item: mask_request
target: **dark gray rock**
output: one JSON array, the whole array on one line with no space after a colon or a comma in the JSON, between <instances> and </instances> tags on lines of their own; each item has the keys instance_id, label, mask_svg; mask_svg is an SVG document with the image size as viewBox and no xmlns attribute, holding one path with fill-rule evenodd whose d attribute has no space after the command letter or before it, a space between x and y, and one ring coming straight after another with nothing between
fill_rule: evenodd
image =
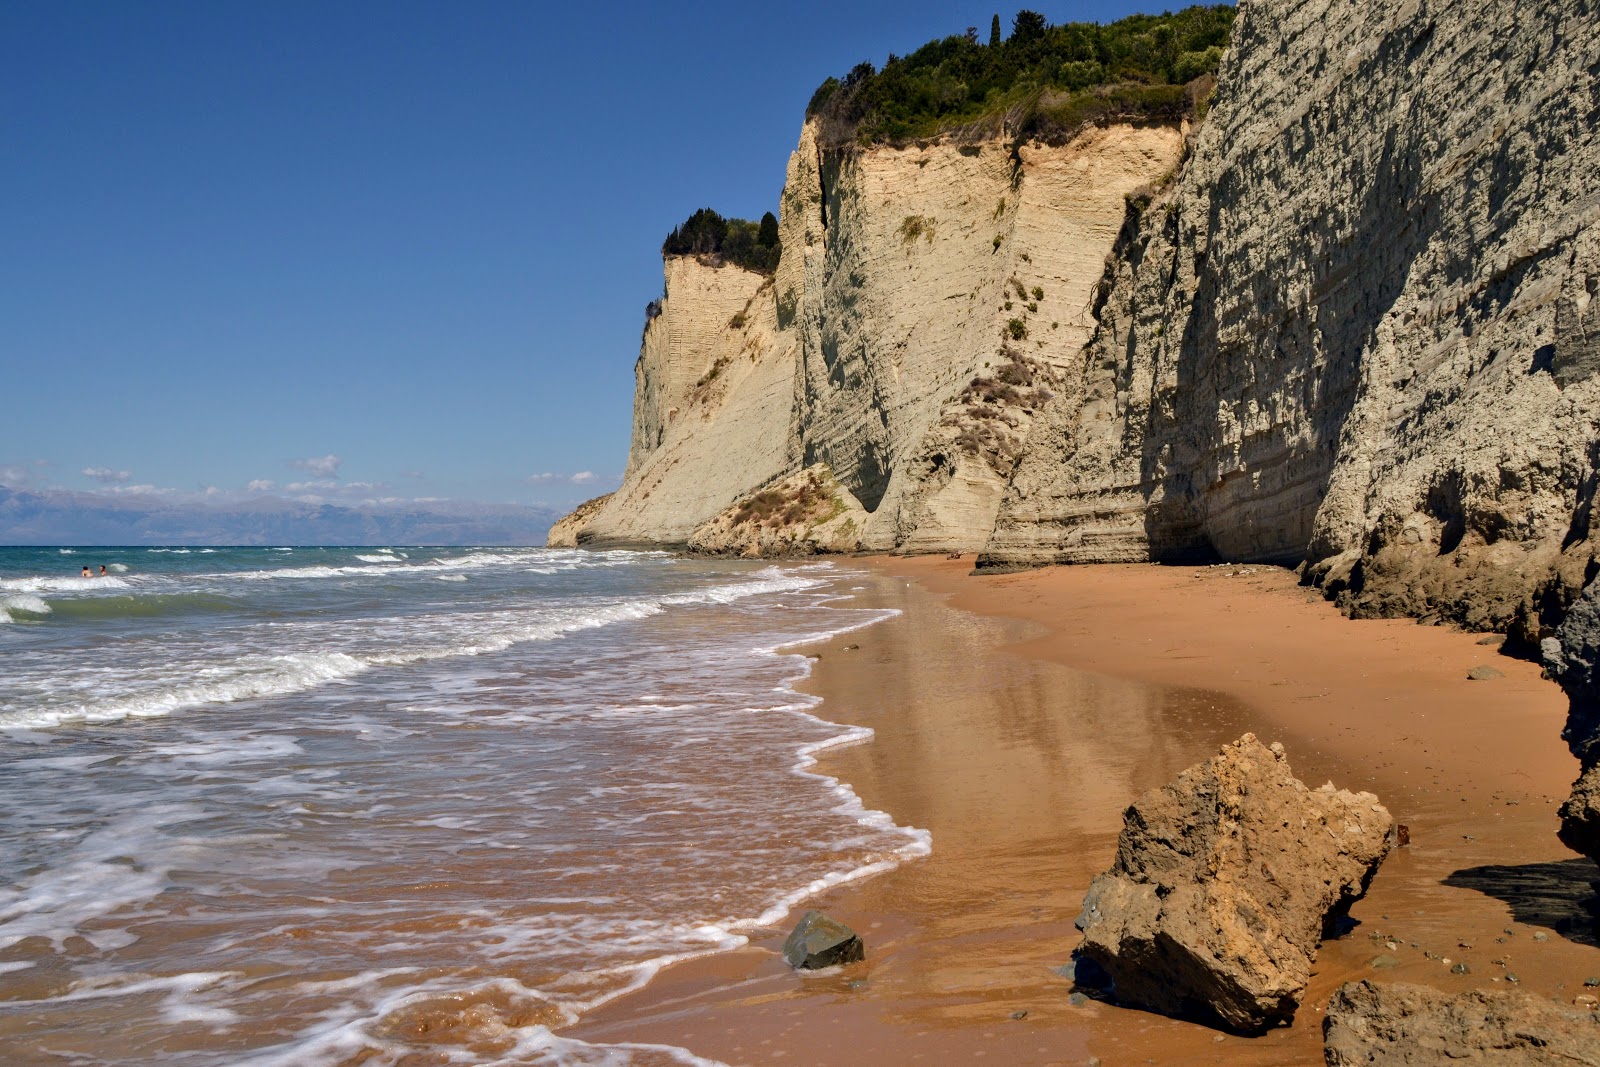
<instances>
[{"instance_id":1,"label":"dark gray rock","mask_svg":"<svg viewBox=\"0 0 1600 1067\"><path fill-rule=\"evenodd\" d=\"M1560 839L1569 847L1593 859L1600 860L1600 581L1591 582L1570 609L1554 638L1543 642L1541 648L1548 673L1563 687L1569 699L1569 713L1563 736L1573 754L1580 760L1581 773L1561 811Z\"/></svg>"},{"instance_id":2,"label":"dark gray rock","mask_svg":"<svg viewBox=\"0 0 1600 1067\"><path fill-rule=\"evenodd\" d=\"M783 956L790 966L801 969L818 969L860 961L865 955L863 942L849 927L830 918L821 912L813 910L807 912L785 942Z\"/></svg>"},{"instance_id":3,"label":"dark gray rock","mask_svg":"<svg viewBox=\"0 0 1600 1067\"><path fill-rule=\"evenodd\" d=\"M1525 993L1474 991L1451 995L1427 987L1361 981L1344 984L1330 999L1324 1023L1324 1056L1327 1067L1345 1067L1380 1063L1394 1067L1455 1067L1462 1064L1506 1065L1510 1067L1600 1066L1600 1016L1593 1012L1563 1008Z\"/></svg>"}]
</instances>

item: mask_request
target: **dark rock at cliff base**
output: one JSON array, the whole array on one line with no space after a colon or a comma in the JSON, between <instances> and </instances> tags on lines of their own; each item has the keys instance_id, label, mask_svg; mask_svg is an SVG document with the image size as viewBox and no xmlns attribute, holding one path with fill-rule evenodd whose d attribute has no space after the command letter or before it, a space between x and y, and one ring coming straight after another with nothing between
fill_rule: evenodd
<instances>
[{"instance_id":1,"label":"dark rock at cliff base","mask_svg":"<svg viewBox=\"0 0 1600 1067\"><path fill-rule=\"evenodd\" d=\"M1351 904L1361 897L1389 848L1392 817L1372 794L1335 790L1331 783L1313 791L1293 777L1280 744L1268 748L1249 733L1208 761L1184 771L1175 781L1142 797L1126 811L1114 864L1092 882L1076 925L1085 933L1077 955L1104 970L1115 1001L1218 1024L1236 1032L1257 1033L1291 1019L1305 990L1322 936L1343 920Z\"/></svg>"},{"instance_id":2,"label":"dark rock at cliff base","mask_svg":"<svg viewBox=\"0 0 1600 1067\"><path fill-rule=\"evenodd\" d=\"M1600 1065L1600 1015L1590 1011L1563 1008L1526 993L1473 991L1452 996L1426 987L1359 981L1343 985L1330 1000L1324 1022L1325 1062L1330 1067L1379 1063L1396 1067L1439 1067L1475 1064L1527 1067Z\"/></svg>"},{"instance_id":3,"label":"dark rock at cliff base","mask_svg":"<svg viewBox=\"0 0 1600 1067\"><path fill-rule=\"evenodd\" d=\"M848 927L817 911L808 911L786 941L782 955L790 966L801 969L819 969L864 960L864 945L858 936Z\"/></svg>"},{"instance_id":4,"label":"dark rock at cliff base","mask_svg":"<svg viewBox=\"0 0 1600 1067\"><path fill-rule=\"evenodd\" d=\"M1591 582L1571 608L1554 638L1543 642L1542 650L1548 674L1561 684L1569 699L1569 713L1563 736L1573 754L1579 758L1582 771L1560 813L1559 837L1572 849L1600 862L1600 581Z\"/></svg>"}]
</instances>

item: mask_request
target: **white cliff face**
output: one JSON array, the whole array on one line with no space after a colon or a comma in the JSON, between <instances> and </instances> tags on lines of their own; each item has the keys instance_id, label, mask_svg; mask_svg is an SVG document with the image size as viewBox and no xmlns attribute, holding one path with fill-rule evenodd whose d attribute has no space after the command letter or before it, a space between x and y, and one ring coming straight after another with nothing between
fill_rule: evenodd
<instances>
[{"instance_id":1,"label":"white cliff face","mask_svg":"<svg viewBox=\"0 0 1600 1067\"><path fill-rule=\"evenodd\" d=\"M800 459L825 462L870 513L863 541L868 548L975 549L986 540L1011 462L973 440L970 423L1000 421L1018 440L1032 409L1012 403L972 404L968 386L1018 359L1043 368L1064 364L1088 334L1090 294L1124 217L1124 196L1174 169L1182 139L1172 128L1090 130L1066 146L1025 145L1014 156L1007 142L819 153L809 125L790 166L784 212L805 222L797 244L785 237L785 259L796 248L802 277L790 290L801 345L800 390L796 399Z\"/></svg>"},{"instance_id":2,"label":"white cliff face","mask_svg":"<svg viewBox=\"0 0 1600 1067\"><path fill-rule=\"evenodd\" d=\"M1599 87L1593 61L1600 52L1600 19L1556 0L1510 6L1442 0L1376 6L1345 0L1257 0L1242 7L1213 106L1176 188L1152 204L1121 246L1095 336L1032 431L983 561L990 564L1216 557L1312 564L1353 612L1435 615L1482 627L1518 625L1531 640L1553 605L1557 616L1582 577L1600 441L1600 185Z\"/></svg>"},{"instance_id":3,"label":"white cliff face","mask_svg":"<svg viewBox=\"0 0 1600 1067\"><path fill-rule=\"evenodd\" d=\"M1091 296L1125 216L1125 196L1173 171L1183 143L1179 130L1163 127L1091 129L1065 146L1023 145L1014 152L1009 142L823 152L809 123L789 164L779 220L783 255L774 279L681 256L666 262L667 295L647 327L638 364L633 442L624 486L573 534L583 542L685 543L693 531L770 482L823 463L863 515L850 528L862 547L974 551L985 543L1029 422L1058 370L1068 366L1092 327Z\"/></svg>"},{"instance_id":4,"label":"white cliff face","mask_svg":"<svg viewBox=\"0 0 1600 1067\"><path fill-rule=\"evenodd\" d=\"M783 472L788 461L795 358L791 338L777 331L771 279L735 266L710 266L692 257L671 257L665 263L667 293L659 314L648 322L636 372L634 435L625 482L573 535L578 543L685 543L695 528L754 488Z\"/></svg>"}]
</instances>

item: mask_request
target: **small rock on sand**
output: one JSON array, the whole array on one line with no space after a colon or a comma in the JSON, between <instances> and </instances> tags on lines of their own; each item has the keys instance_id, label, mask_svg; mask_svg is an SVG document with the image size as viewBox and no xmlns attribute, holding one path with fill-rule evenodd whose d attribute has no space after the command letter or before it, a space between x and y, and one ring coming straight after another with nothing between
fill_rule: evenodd
<instances>
[{"instance_id":1,"label":"small rock on sand","mask_svg":"<svg viewBox=\"0 0 1600 1067\"><path fill-rule=\"evenodd\" d=\"M790 966L800 969L819 969L864 960L864 947L859 937L847 926L818 911L808 911L786 941L782 955Z\"/></svg>"},{"instance_id":2,"label":"small rock on sand","mask_svg":"<svg viewBox=\"0 0 1600 1067\"><path fill-rule=\"evenodd\" d=\"M1489 680L1503 677L1503 673L1494 667L1487 665L1478 665L1468 671L1467 678L1471 680Z\"/></svg>"}]
</instances>

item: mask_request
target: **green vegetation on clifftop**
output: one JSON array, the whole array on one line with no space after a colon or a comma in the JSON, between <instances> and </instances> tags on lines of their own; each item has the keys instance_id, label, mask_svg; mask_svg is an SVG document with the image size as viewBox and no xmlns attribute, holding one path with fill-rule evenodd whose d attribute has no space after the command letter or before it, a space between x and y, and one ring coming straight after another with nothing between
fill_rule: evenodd
<instances>
[{"instance_id":1,"label":"green vegetation on clifftop","mask_svg":"<svg viewBox=\"0 0 1600 1067\"><path fill-rule=\"evenodd\" d=\"M880 71L867 61L856 66L843 80L830 77L816 90L806 115L819 121L824 140L833 144L903 143L948 133L991 134L1003 126L1016 134L1050 140L1068 137L1086 125L1117 119L1175 121L1199 105L1225 49L1235 10L1232 5L1192 6L1176 13L1131 16L1106 25L1082 22L1051 26L1036 11L1019 11L1009 37L1000 42L996 23L987 46L979 43L976 29L928 43L906 57L890 56Z\"/></svg>"},{"instance_id":2,"label":"green vegetation on clifftop","mask_svg":"<svg viewBox=\"0 0 1600 1067\"><path fill-rule=\"evenodd\" d=\"M697 211L667 236L662 247L663 256L693 255L712 261L730 263L754 272L769 275L775 271L781 255L777 218L768 211L758 223L735 218L725 218L708 207Z\"/></svg>"}]
</instances>

